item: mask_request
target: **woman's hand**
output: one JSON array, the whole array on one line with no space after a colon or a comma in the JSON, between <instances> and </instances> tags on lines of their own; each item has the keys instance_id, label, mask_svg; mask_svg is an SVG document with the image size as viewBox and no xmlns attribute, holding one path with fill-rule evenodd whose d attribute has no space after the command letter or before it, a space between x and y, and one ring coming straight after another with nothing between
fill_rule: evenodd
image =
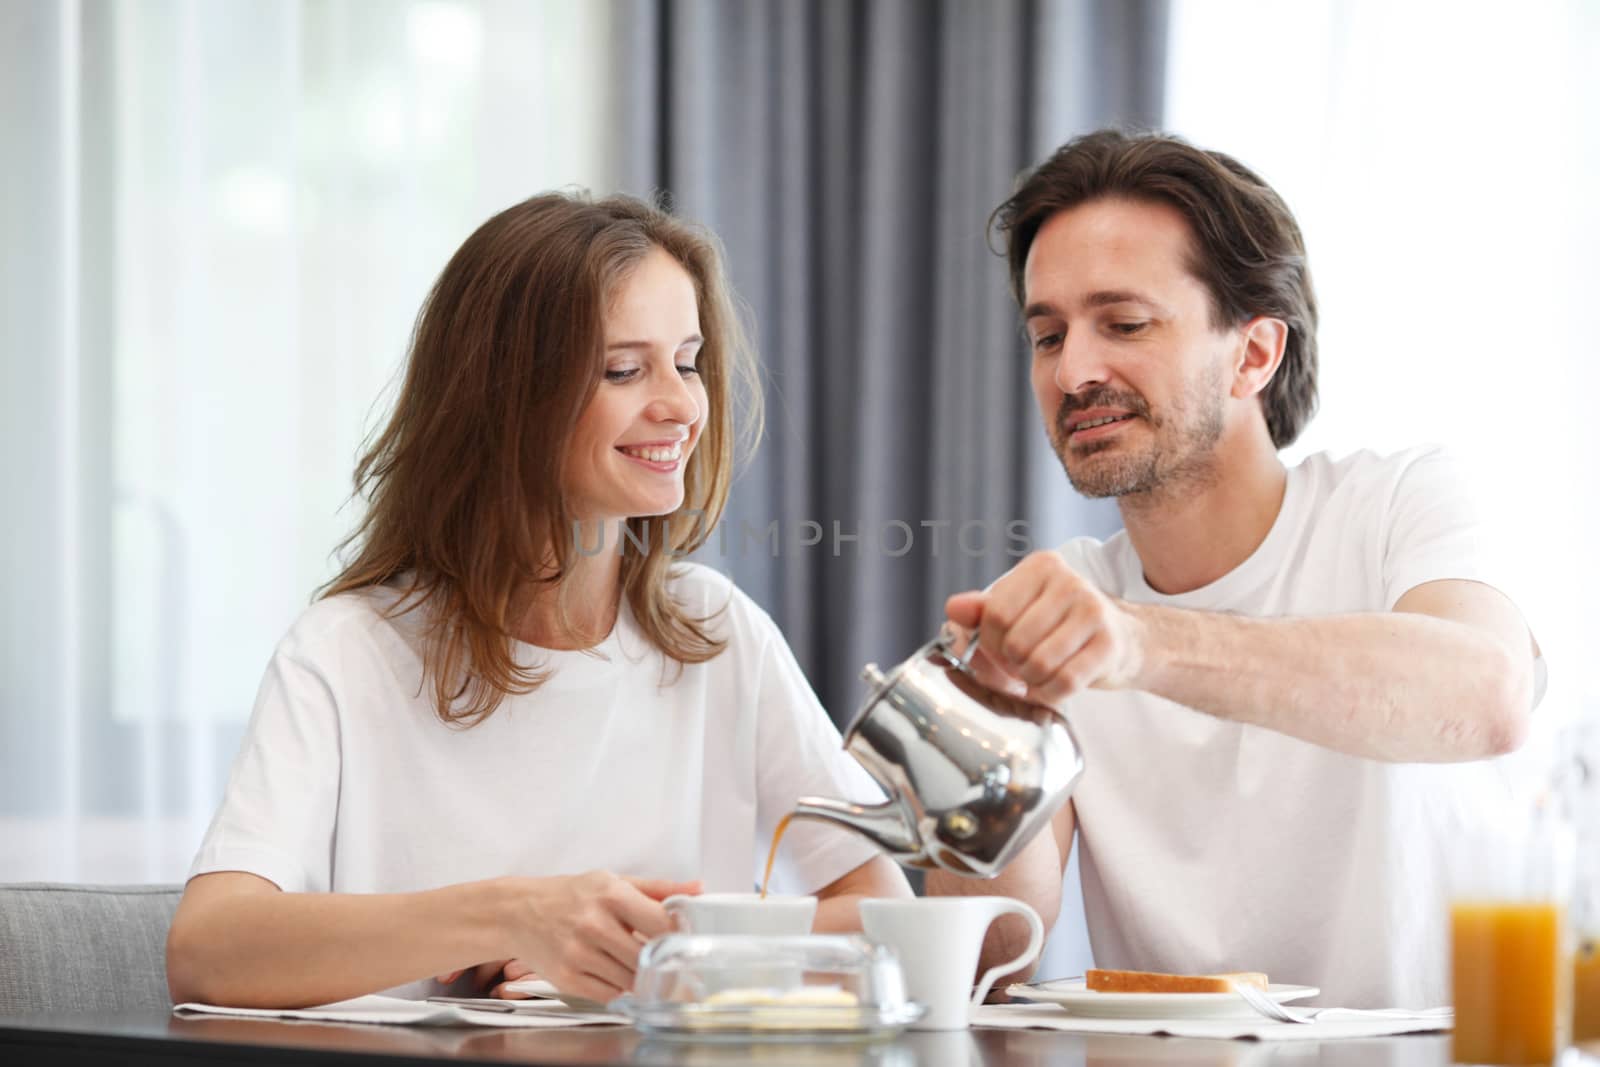
<instances>
[{"instance_id":1,"label":"woman's hand","mask_svg":"<svg viewBox=\"0 0 1600 1067\"><path fill-rule=\"evenodd\" d=\"M456 970L436 977L436 981L444 985L451 985L470 971L472 975L470 986L473 995L497 997L504 999L527 999L529 994L510 992L505 989L506 984L537 974L534 970L521 960L509 959L482 963L473 968Z\"/></svg>"},{"instance_id":2,"label":"woman's hand","mask_svg":"<svg viewBox=\"0 0 1600 1067\"><path fill-rule=\"evenodd\" d=\"M673 921L660 902L675 894L700 893L700 883L622 877L604 870L579 875L504 879L506 910L503 920L508 947L516 953L512 962L542 976L563 992L604 1003L632 988L640 946L650 939L673 930Z\"/></svg>"}]
</instances>

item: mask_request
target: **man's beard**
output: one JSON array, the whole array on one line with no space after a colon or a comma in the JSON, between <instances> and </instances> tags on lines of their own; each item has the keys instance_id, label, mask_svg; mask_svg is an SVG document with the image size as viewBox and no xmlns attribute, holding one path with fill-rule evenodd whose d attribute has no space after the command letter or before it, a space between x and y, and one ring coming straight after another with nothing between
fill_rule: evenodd
<instances>
[{"instance_id":1,"label":"man's beard","mask_svg":"<svg viewBox=\"0 0 1600 1067\"><path fill-rule=\"evenodd\" d=\"M1051 435L1052 443L1072 486L1087 498L1121 497L1149 493L1188 482L1208 480L1212 473L1212 452L1224 429L1221 367L1189 383L1166 415L1153 414L1142 396L1101 386L1081 395L1066 395L1058 408ZM1147 420L1154 441L1137 453L1115 438L1075 445L1068 439L1067 421L1074 413L1097 407L1117 409Z\"/></svg>"}]
</instances>

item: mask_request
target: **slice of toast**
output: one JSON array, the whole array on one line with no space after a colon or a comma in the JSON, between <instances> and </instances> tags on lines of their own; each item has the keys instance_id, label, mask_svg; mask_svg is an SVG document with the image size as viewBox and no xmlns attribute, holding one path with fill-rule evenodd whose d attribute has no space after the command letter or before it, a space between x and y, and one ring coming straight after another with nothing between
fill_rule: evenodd
<instances>
[{"instance_id":1,"label":"slice of toast","mask_svg":"<svg viewBox=\"0 0 1600 1067\"><path fill-rule=\"evenodd\" d=\"M1086 972L1086 988L1090 991L1132 993L1230 993L1234 983L1247 983L1265 991L1268 984L1266 975L1258 972L1237 972L1209 975L1183 975L1136 971L1091 969Z\"/></svg>"}]
</instances>

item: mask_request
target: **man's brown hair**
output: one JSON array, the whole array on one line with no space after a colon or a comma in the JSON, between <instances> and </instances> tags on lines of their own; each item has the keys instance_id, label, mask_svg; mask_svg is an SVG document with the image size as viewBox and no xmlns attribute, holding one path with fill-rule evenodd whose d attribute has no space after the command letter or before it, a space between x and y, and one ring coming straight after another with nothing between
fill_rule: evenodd
<instances>
[{"instance_id":1,"label":"man's brown hair","mask_svg":"<svg viewBox=\"0 0 1600 1067\"><path fill-rule=\"evenodd\" d=\"M1286 204L1258 175L1224 153L1200 149L1173 135L1102 130L1071 140L1041 165L1023 176L1014 194L995 211L992 222L1005 238L1012 290L1020 306L1024 301L1024 271L1029 249L1043 224L1057 213L1097 199L1117 197L1170 204L1184 215L1192 233L1189 269L1210 293L1212 325L1221 330L1260 315L1280 319L1289 327L1282 363L1260 396L1267 427L1277 449L1293 443L1317 407L1317 309L1302 234Z\"/></svg>"},{"instance_id":2,"label":"man's brown hair","mask_svg":"<svg viewBox=\"0 0 1600 1067\"><path fill-rule=\"evenodd\" d=\"M369 504L363 519L341 548L354 554L341 573L319 592L324 597L390 583L404 589L391 614L425 607L424 666L440 719L471 726L493 712L505 696L537 689L547 674L515 661L513 632L520 595L537 584L559 586L582 551L562 488L569 440L605 371L605 316L619 286L654 247L671 255L693 279L703 343L696 366L709 398L704 429L684 471L684 505L669 516L630 519L621 573L623 595L645 635L677 664L704 662L726 645L668 595L665 581L676 558L702 545L722 513L734 471L736 405L750 405L744 431L759 436L760 398L754 367L712 236L629 196L603 199L550 194L531 198L488 219L452 256L427 297L413 331L406 374L391 417L355 467L355 489Z\"/></svg>"}]
</instances>

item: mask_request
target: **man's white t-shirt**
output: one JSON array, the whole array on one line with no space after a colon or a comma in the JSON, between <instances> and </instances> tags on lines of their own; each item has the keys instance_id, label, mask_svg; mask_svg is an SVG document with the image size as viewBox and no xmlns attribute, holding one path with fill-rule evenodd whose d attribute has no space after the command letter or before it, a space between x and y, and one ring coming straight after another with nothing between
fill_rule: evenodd
<instances>
[{"instance_id":1,"label":"man's white t-shirt","mask_svg":"<svg viewBox=\"0 0 1600 1067\"><path fill-rule=\"evenodd\" d=\"M1215 718L1147 693L1090 691L1069 699L1065 712L1085 754L1086 770L1074 792L1084 903L1095 963L1102 967L1193 973L1264 970L1272 980L1319 986L1325 1005L1418 1007L1449 1003L1445 911L1450 853L1473 828L1504 820L1508 783L1497 761L1438 765L1386 763L1343 754L1269 730ZM1363 451L1339 460L1318 453L1289 470L1281 511L1264 541L1245 562L1212 584L1178 596L1151 590L1124 530L1105 542L1077 538L1061 550L1067 562L1105 592L1127 601L1262 617L1388 611L1408 590L1432 580L1465 579L1496 585L1484 532L1456 463L1438 449L1422 448L1386 457Z\"/></svg>"},{"instance_id":2,"label":"man's white t-shirt","mask_svg":"<svg viewBox=\"0 0 1600 1067\"><path fill-rule=\"evenodd\" d=\"M420 657L421 611L384 619L399 592L383 587L319 600L300 616L272 657L221 804L189 874L233 870L255 873L289 892L410 892L501 875L553 876L599 869L640 877L703 881L707 891L748 891L758 882L775 825L807 793L881 803L882 791L847 753L773 621L725 577L701 565L682 564L669 582L670 594L696 616L716 615L710 630L729 644L707 663L678 666L648 643L625 603L612 634L594 650L566 652L518 646L518 661L548 667L549 679L531 694L508 697L488 719L470 728L447 726L435 714ZM785 834L772 880L777 892L810 894L876 855L866 838L802 820Z\"/></svg>"}]
</instances>

